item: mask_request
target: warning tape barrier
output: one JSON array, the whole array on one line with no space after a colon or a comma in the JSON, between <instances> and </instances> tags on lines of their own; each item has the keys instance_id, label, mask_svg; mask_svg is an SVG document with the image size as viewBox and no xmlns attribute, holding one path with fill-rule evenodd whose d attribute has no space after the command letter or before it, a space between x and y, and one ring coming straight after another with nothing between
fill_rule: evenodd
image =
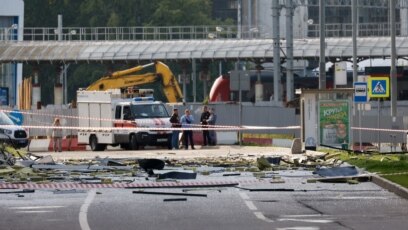
<instances>
[{"instance_id":1,"label":"warning tape barrier","mask_svg":"<svg viewBox=\"0 0 408 230\"><path fill-rule=\"evenodd\" d=\"M13 125L0 125L0 128L4 128L17 127L28 129L58 129L67 130L90 131L108 132L113 131L122 131L126 130L127 131L170 131L177 130L181 131L188 130L198 131L203 130L226 131L252 130L270 130L293 129L300 129L300 126L273 127L271 126L244 126L238 127L238 126L227 128L219 127L209 128L211 127L206 128L200 127L195 128L195 127L176 128L170 127L168 128L164 127L86 127L64 126L41 126L25 125L21 126Z\"/></svg>"},{"instance_id":2,"label":"warning tape barrier","mask_svg":"<svg viewBox=\"0 0 408 230\"><path fill-rule=\"evenodd\" d=\"M41 116L45 116L62 118L73 119L81 120L82 119L84 120L99 121L117 122L121 123L130 124L135 123L135 121L116 119L106 118L86 117L67 115L61 115L46 113L37 113L24 111L20 111L20 113L28 115ZM218 127L219 128L234 128L238 126L220 125L206 125L207 127L212 128ZM161 120L158 118L147 118L145 122L142 118L136 122L139 124L151 123L149 122L152 122L147 120ZM12 110L8 110L0 109L0 111L7 113L16 112ZM200 124L188 124L192 127L202 127L202 125Z\"/></svg>"},{"instance_id":3,"label":"warning tape barrier","mask_svg":"<svg viewBox=\"0 0 408 230\"><path fill-rule=\"evenodd\" d=\"M106 118L84 117L68 115L59 115L47 113L37 113L24 111L20 111L20 113L28 115L42 116L59 117L59 118L80 119L99 121L120 122L126 124L131 124L142 125L135 127L84 127L62 126L56 127L48 125L34 126L35 125L18 126L23 128L32 129L67 129L71 130L94 131L100 131L127 130L138 131L142 130L151 131L170 131L177 130L181 131L186 130L204 130L227 131L256 130L272 130L295 129L300 129L300 126L285 126L281 127L271 126L253 126L245 125L241 126L221 125L207 125L206 124L204 128L201 124L189 124L190 127L175 128L165 127L143 127L144 123L152 122L148 121L139 120L136 122L134 121ZM408 130L392 129L373 128L367 127L349 127L353 130L374 131L388 132L403 133L408 133ZM0 111L7 113L16 112L12 110L0 109ZM0 127L9 127L14 125L0 125ZM161 120L157 118L150 118L154 120Z\"/></svg>"},{"instance_id":4,"label":"warning tape barrier","mask_svg":"<svg viewBox=\"0 0 408 230\"><path fill-rule=\"evenodd\" d=\"M373 131L391 132L407 133L408 131L408 130L392 129L386 129L376 128L360 127L351 127L351 129L356 130Z\"/></svg>"},{"instance_id":5,"label":"warning tape barrier","mask_svg":"<svg viewBox=\"0 0 408 230\"><path fill-rule=\"evenodd\" d=\"M214 187L241 185L259 183L260 181L256 179L246 179L248 180L212 181L199 181L161 182L122 183L103 184L81 183L70 183L66 182L60 183L27 183L23 184L7 183L0 183L0 189L83 189L106 188L170 188L203 187Z\"/></svg>"}]
</instances>

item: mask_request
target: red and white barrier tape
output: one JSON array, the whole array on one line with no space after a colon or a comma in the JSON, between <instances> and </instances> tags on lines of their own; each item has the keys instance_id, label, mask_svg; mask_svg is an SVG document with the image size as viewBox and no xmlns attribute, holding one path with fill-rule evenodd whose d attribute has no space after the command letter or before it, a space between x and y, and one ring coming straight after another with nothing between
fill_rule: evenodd
<instances>
[{"instance_id":1,"label":"red and white barrier tape","mask_svg":"<svg viewBox=\"0 0 408 230\"><path fill-rule=\"evenodd\" d=\"M131 123L135 121L116 119L106 118L86 117L77 116L65 115L61 115L45 113L38 113L23 111L19 111L20 113L28 115L41 116L45 116L62 118L82 120L99 121L117 122L122 123ZM150 123L152 119L153 120L160 120L160 118L147 118L145 122L143 119L139 119L138 118L137 123L141 124ZM205 125L208 127L217 128L215 127L222 128L235 128L239 126L219 125ZM8 110L0 109L0 111L7 113L15 112L16 111L10 110ZM190 124L191 127L200 127L203 125L199 124Z\"/></svg>"},{"instance_id":2,"label":"red and white barrier tape","mask_svg":"<svg viewBox=\"0 0 408 230\"><path fill-rule=\"evenodd\" d=\"M255 179L243 179L239 180L232 180L216 181L218 180L210 181L190 181L168 182L157 182L123 183L101 184L72 183L44 183L38 184L34 183L18 184L4 183L0 183L0 189L80 189L103 188L155 188L178 187L186 187L215 186L222 186L226 184L238 184L242 185L249 184L259 183L259 180Z\"/></svg>"},{"instance_id":3,"label":"red and white barrier tape","mask_svg":"<svg viewBox=\"0 0 408 230\"><path fill-rule=\"evenodd\" d=\"M356 130L373 131L391 132L395 132L406 133L408 132L408 130L391 129L384 129L376 128L360 127L351 127L351 129Z\"/></svg>"},{"instance_id":4,"label":"red and white barrier tape","mask_svg":"<svg viewBox=\"0 0 408 230\"><path fill-rule=\"evenodd\" d=\"M246 125L240 126L218 125L206 125L203 128L201 124L190 124L190 127L176 128L152 127L87 127L60 126L58 127L44 125L40 126L27 125L23 126L18 126L20 127L32 129L59 129L82 130L107 131L118 130L151 130L164 131L181 130L179 131L188 130L205 130L228 131L251 130L273 130L296 129L300 129L300 126L286 126L282 127L270 126L250 126ZM37 113L24 111L20 111L20 113L29 115L42 116L46 116L63 118L76 119L83 119L97 121L122 122L126 124L131 124L135 121L113 119L107 118L84 117L67 115L59 115L47 113ZM408 133L408 130L388 129L375 128L363 127L351 127L352 130L377 131L385 132ZM137 124L142 124L152 122L147 120L157 120L153 118L148 118L146 121L138 120ZM0 111L7 113L15 112L16 111L10 110L1 109ZM4 125L0 125L0 127L8 127L10 126Z\"/></svg>"},{"instance_id":5,"label":"red and white barrier tape","mask_svg":"<svg viewBox=\"0 0 408 230\"><path fill-rule=\"evenodd\" d=\"M220 127L208 128L196 127L175 128L167 127L169 128L161 127L86 127L64 126L41 126L25 125L21 126L13 125L0 125L0 128L4 128L17 127L28 129L57 129L68 130L91 131L101 131L105 132L122 130L135 131L142 131L140 130L149 131L170 131L177 130L181 131L186 130L190 130L199 131L204 130L225 131L229 131L250 130L272 130L295 129L300 129L300 126L275 127L265 126L248 126L224 128Z\"/></svg>"}]
</instances>

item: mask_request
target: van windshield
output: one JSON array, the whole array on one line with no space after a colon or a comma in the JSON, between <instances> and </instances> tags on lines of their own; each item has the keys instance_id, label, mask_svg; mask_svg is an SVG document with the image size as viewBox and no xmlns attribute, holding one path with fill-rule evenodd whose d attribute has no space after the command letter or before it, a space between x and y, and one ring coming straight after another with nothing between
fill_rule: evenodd
<instances>
[{"instance_id":1,"label":"van windshield","mask_svg":"<svg viewBox=\"0 0 408 230\"><path fill-rule=\"evenodd\" d=\"M0 112L0 125L14 125L13 121L3 112Z\"/></svg>"},{"instance_id":2,"label":"van windshield","mask_svg":"<svg viewBox=\"0 0 408 230\"><path fill-rule=\"evenodd\" d=\"M169 115L164 105L160 104L137 104L135 105L131 105L131 108L132 114L135 119L146 118L164 118L169 117Z\"/></svg>"}]
</instances>

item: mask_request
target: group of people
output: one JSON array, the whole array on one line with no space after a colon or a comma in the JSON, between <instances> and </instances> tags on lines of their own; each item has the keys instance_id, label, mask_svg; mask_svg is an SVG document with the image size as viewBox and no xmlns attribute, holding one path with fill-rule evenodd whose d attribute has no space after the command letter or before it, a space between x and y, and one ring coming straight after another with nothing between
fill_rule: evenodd
<instances>
[{"instance_id":1,"label":"group of people","mask_svg":"<svg viewBox=\"0 0 408 230\"><path fill-rule=\"evenodd\" d=\"M203 106L203 111L200 118L200 123L202 128L204 128L202 132L203 136L203 146L212 145L216 145L216 138L215 131L206 128L211 128L212 125L215 125L217 117L215 113L215 108L208 109L208 106ZM170 119L173 128L189 128L193 127L194 118L189 109L184 110L184 115L179 118L178 109L175 108L172 115ZM195 149L194 145L193 134L193 130L183 130L183 137L184 149L188 149L189 144L191 145L191 149ZM172 148L177 149L179 148L179 136L180 130L173 130L172 137Z\"/></svg>"}]
</instances>

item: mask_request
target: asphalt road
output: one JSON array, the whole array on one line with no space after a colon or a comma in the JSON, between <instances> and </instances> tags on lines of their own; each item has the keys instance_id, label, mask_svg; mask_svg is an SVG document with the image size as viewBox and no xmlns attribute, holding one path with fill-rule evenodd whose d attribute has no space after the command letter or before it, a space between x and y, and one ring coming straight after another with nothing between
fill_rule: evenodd
<instances>
[{"instance_id":1,"label":"asphalt road","mask_svg":"<svg viewBox=\"0 0 408 230\"><path fill-rule=\"evenodd\" d=\"M335 183L306 183L306 178L312 177L311 171L280 171L279 174L285 183L270 183L270 179L264 179L258 182L245 182L236 187L193 190L188 193L206 194L206 197L137 194L131 193L140 189L99 189L83 190L78 193L54 194L52 190L37 190L33 193L25 193L23 197L19 197L15 194L0 194L0 213L1 217L0 229L307 229L405 229L408 224L408 202L370 182L359 183L355 185ZM198 176L197 181L215 180L236 180L241 181L254 179L251 173L243 173L239 176L225 177L220 174L212 174L208 176ZM152 188L143 191L183 192L181 188L156 189ZM248 188L257 189L293 189L294 191L277 192L273 191L249 191ZM186 201L163 201L170 198L186 198Z\"/></svg>"}]
</instances>

